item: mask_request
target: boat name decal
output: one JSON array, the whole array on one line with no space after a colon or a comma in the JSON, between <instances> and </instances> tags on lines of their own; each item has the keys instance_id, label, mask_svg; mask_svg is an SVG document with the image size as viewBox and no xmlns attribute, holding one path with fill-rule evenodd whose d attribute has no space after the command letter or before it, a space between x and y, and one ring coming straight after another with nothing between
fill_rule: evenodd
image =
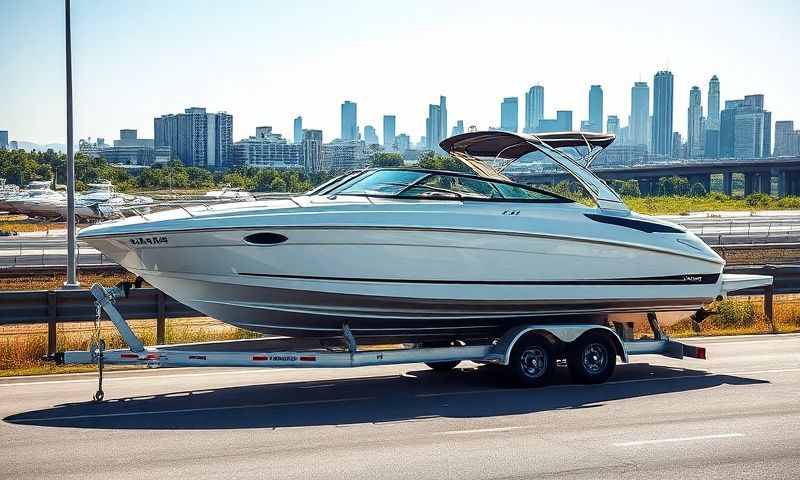
<instances>
[{"instance_id":1,"label":"boat name decal","mask_svg":"<svg viewBox=\"0 0 800 480\"><path fill-rule=\"evenodd\" d=\"M699 276L688 275L684 276L684 281L694 283L698 283L702 281L702 277L700 276Z\"/></svg>"},{"instance_id":2,"label":"boat name decal","mask_svg":"<svg viewBox=\"0 0 800 480\"><path fill-rule=\"evenodd\" d=\"M157 245L168 244L168 237L164 236L158 237L142 237L132 238L129 240L132 245Z\"/></svg>"}]
</instances>

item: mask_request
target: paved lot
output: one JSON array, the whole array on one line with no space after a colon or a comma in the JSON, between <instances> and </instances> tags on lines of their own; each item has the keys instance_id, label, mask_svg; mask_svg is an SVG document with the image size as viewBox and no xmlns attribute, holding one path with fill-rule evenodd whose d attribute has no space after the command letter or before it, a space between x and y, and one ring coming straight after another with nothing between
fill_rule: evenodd
<instances>
[{"instance_id":1,"label":"paved lot","mask_svg":"<svg viewBox=\"0 0 800 480\"><path fill-rule=\"evenodd\" d=\"M639 356L633 364L620 366L608 385L571 386L565 372L558 374L561 384L538 390L506 389L494 370L470 366L452 373L437 374L420 365L339 370L211 370L193 369L111 373L105 384L107 403L87 403L97 383L92 375L0 380L0 478L179 478L382 479L559 478L612 479L620 478L677 479L743 478L800 479L800 335L697 340L708 347L709 360L673 360L660 357Z\"/></svg>"}]
</instances>

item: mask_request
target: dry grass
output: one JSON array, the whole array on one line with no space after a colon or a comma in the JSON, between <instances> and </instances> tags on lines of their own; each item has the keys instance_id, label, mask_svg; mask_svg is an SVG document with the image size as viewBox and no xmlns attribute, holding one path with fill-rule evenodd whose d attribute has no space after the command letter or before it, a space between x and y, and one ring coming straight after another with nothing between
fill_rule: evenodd
<instances>
[{"instance_id":1,"label":"dry grass","mask_svg":"<svg viewBox=\"0 0 800 480\"><path fill-rule=\"evenodd\" d=\"M40 232L52 230L64 230L67 226L62 222L50 222L31 219L24 215L0 215L0 231L5 232L15 232L19 233L26 232Z\"/></svg>"},{"instance_id":2,"label":"dry grass","mask_svg":"<svg viewBox=\"0 0 800 480\"><path fill-rule=\"evenodd\" d=\"M696 326L688 319L675 324L665 329L673 337L741 335L750 334L769 334L774 332L781 333L789 333L800 332L800 297L796 295L788 295L774 297L774 316L773 323L768 322L765 316L763 306L763 296L744 297L719 302L713 307L719 313L708 318Z\"/></svg>"},{"instance_id":3,"label":"dry grass","mask_svg":"<svg viewBox=\"0 0 800 480\"><path fill-rule=\"evenodd\" d=\"M56 366L41 359L47 354L47 340L46 325L36 326L10 326L0 328L0 377L4 376L91 371L92 366ZM236 328L208 318L199 319L174 319L166 321L166 342L171 344L255 338L257 334ZM59 324L57 336L57 350L87 350L94 331L92 322L83 322L76 324ZM154 322L146 320L130 321L133 330L146 345L152 345L156 343ZM124 343L116 330L110 322L104 321L101 330L101 335L105 340L108 349L125 348Z\"/></svg>"},{"instance_id":4,"label":"dry grass","mask_svg":"<svg viewBox=\"0 0 800 480\"><path fill-rule=\"evenodd\" d=\"M57 289L62 287L66 279L66 273L63 272L48 274L38 274L21 277L4 277L0 278L0 290L8 291L23 290L44 290ZM104 285L114 285L121 281L131 281L135 280L135 275L128 273L118 273L112 274L102 273L82 272L78 271L78 281L83 285L88 287L95 283L100 283Z\"/></svg>"}]
</instances>

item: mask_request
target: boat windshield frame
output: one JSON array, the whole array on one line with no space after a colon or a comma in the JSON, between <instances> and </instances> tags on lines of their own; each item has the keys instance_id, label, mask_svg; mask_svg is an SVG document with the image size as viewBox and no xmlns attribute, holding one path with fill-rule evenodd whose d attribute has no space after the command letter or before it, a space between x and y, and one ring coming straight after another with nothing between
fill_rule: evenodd
<instances>
[{"instance_id":1,"label":"boat windshield frame","mask_svg":"<svg viewBox=\"0 0 800 480\"><path fill-rule=\"evenodd\" d=\"M470 201L508 203L576 203L571 199L549 191L501 179L491 178L467 173L444 170L425 169L406 167L385 167L360 170L337 177L337 181L324 184L329 187L324 189L318 188L308 193L312 195L333 197L340 196L353 196L410 200L421 200ZM486 197L473 196L459 192L443 190L444 196L422 196L402 195L408 190L416 187L429 189L419 184L437 175L441 175L480 181L491 185L496 183L506 185L549 197L550 198L520 198ZM340 191L354 185L358 181L381 171L401 171L419 173L423 175L409 183L396 193L348 193ZM440 190L431 186L430 191Z\"/></svg>"}]
</instances>

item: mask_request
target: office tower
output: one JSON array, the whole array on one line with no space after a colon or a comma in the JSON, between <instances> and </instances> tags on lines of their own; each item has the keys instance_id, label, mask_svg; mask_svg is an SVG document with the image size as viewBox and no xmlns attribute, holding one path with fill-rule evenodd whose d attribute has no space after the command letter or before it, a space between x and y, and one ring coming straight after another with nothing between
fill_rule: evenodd
<instances>
[{"instance_id":1,"label":"office tower","mask_svg":"<svg viewBox=\"0 0 800 480\"><path fill-rule=\"evenodd\" d=\"M771 156L771 112L764 110L764 96L759 94L745 96L742 105L736 109L735 129L734 158L762 158Z\"/></svg>"},{"instance_id":2,"label":"office tower","mask_svg":"<svg viewBox=\"0 0 800 480\"><path fill-rule=\"evenodd\" d=\"M301 143L302 147L303 162L303 166L306 172L319 172L323 170L322 159L322 130L304 129L303 132L303 139Z\"/></svg>"},{"instance_id":3,"label":"office tower","mask_svg":"<svg viewBox=\"0 0 800 480\"><path fill-rule=\"evenodd\" d=\"M431 104L429 106L428 115L426 119L426 130L425 141L424 143L426 148L432 150L438 148L439 142L444 136L440 129L442 124L441 117L441 105Z\"/></svg>"},{"instance_id":4,"label":"office tower","mask_svg":"<svg viewBox=\"0 0 800 480\"><path fill-rule=\"evenodd\" d=\"M607 123L606 130L607 132L616 136L619 136L620 132L620 125L619 118L615 115L609 115L607 118Z\"/></svg>"},{"instance_id":5,"label":"office tower","mask_svg":"<svg viewBox=\"0 0 800 480\"><path fill-rule=\"evenodd\" d=\"M543 112L544 102L544 90L542 86L537 85L531 87L525 95L525 120L523 132L528 133L536 132L539 126L539 121L544 118Z\"/></svg>"},{"instance_id":6,"label":"office tower","mask_svg":"<svg viewBox=\"0 0 800 480\"><path fill-rule=\"evenodd\" d=\"M794 121L775 121L775 143L773 152L774 156L796 156L800 155L800 131L794 129Z\"/></svg>"},{"instance_id":7,"label":"office tower","mask_svg":"<svg viewBox=\"0 0 800 480\"><path fill-rule=\"evenodd\" d=\"M383 115L383 146L386 151L395 151L396 127L396 117L393 115Z\"/></svg>"},{"instance_id":8,"label":"office tower","mask_svg":"<svg viewBox=\"0 0 800 480\"><path fill-rule=\"evenodd\" d=\"M685 157L685 150L681 134L678 132L673 132L672 137L672 142L671 150L673 157L677 158L681 158Z\"/></svg>"},{"instance_id":9,"label":"office tower","mask_svg":"<svg viewBox=\"0 0 800 480\"><path fill-rule=\"evenodd\" d=\"M690 91L689 105L688 109L687 138L687 156L690 158L698 158L702 157L704 145L704 141L702 127L703 110L701 102L701 92L698 86L693 86Z\"/></svg>"},{"instance_id":10,"label":"office tower","mask_svg":"<svg viewBox=\"0 0 800 480\"><path fill-rule=\"evenodd\" d=\"M649 87L646 82L635 82L631 90L631 110L629 122L629 143L635 145L643 145L648 146L650 143L650 138L648 125L650 117L650 96Z\"/></svg>"},{"instance_id":11,"label":"office tower","mask_svg":"<svg viewBox=\"0 0 800 480\"><path fill-rule=\"evenodd\" d=\"M662 155L672 155L673 123L673 83L674 81L672 73L668 71L658 71L654 77L653 101L652 142L651 153Z\"/></svg>"},{"instance_id":12,"label":"office tower","mask_svg":"<svg viewBox=\"0 0 800 480\"><path fill-rule=\"evenodd\" d=\"M719 130L720 116L720 83L718 78L715 74L709 81L708 100L707 123L707 130Z\"/></svg>"},{"instance_id":13,"label":"office tower","mask_svg":"<svg viewBox=\"0 0 800 480\"><path fill-rule=\"evenodd\" d=\"M302 143L303 137L303 130L302 125L303 121L302 116L299 116L294 119L293 124L293 143L298 144Z\"/></svg>"},{"instance_id":14,"label":"office tower","mask_svg":"<svg viewBox=\"0 0 800 480\"><path fill-rule=\"evenodd\" d=\"M289 143L281 135L272 132L272 126L256 127L256 134L233 144L233 164L251 167L282 169L302 169L302 144Z\"/></svg>"},{"instance_id":15,"label":"office tower","mask_svg":"<svg viewBox=\"0 0 800 480\"><path fill-rule=\"evenodd\" d=\"M8 149L8 131L4 130L0 130L0 150L4 150Z\"/></svg>"},{"instance_id":16,"label":"office tower","mask_svg":"<svg viewBox=\"0 0 800 480\"><path fill-rule=\"evenodd\" d=\"M603 126L603 93L601 85L593 85L590 87L589 98L589 121L591 124L591 129L590 131L599 133L602 132Z\"/></svg>"},{"instance_id":17,"label":"office tower","mask_svg":"<svg viewBox=\"0 0 800 480\"><path fill-rule=\"evenodd\" d=\"M436 142L437 145L442 140L447 137L448 127L448 115L445 96L440 96L439 111L439 119L440 123L438 128L439 136Z\"/></svg>"},{"instance_id":18,"label":"office tower","mask_svg":"<svg viewBox=\"0 0 800 480\"><path fill-rule=\"evenodd\" d=\"M721 111L720 118L719 149L719 158L730 158L734 157L735 141L735 130L736 112L738 108L742 106L744 100L729 100L725 101L725 108Z\"/></svg>"},{"instance_id":19,"label":"office tower","mask_svg":"<svg viewBox=\"0 0 800 480\"><path fill-rule=\"evenodd\" d=\"M410 150L411 141L410 140L410 136L406 134L400 134L395 136L395 142L394 140L396 146L395 150L400 153L404 153L405 151Z\"/></svg>"},{"instance_id":20,"label":"office tower","mask_svg":"<svg viewBox=\"0 0 800 480\"><path fill-rule=\"evenodd\" d=\"M343 140L358 140L357 112L357 104L350 101L345 101L341 106L341 133L340 138Z\"/></svg>"},{"instance_id":21,"label":"office tower","mask_svg":"<svg viewBox=\"0 0 800 480\"><path fill-rule=\"evenodd\" d=\"M517 132L518 128L518 97L505 97L501 104L501 114L500 129L509 132Z\"/></svg>"},{"instance_id":22,"label":"office tower","mask_svg":"<svg viewBox=\"0 0 800 480\"><path fill-rule=\"evenodd\" d=\"M463 120L458 120L454 126L453 125L451 136L459 135L465 133Z\"/></svg>"},{"instance_id":23,"label":"office tower","mask_svg":"<svg viewBox=\"0 0 800 480\"><path fill-rule=\"evenodd\" d=\"M370 125L366 125L364 128L364 140L367 145L379 145L379 140L374 127Z\"/></svg>"},{"instance_id":24,"label":"office tower","mask_svg":"<svg viewBox=\"0 0 800 480\"><path fill-rule=\"evenodd\" d=\"M205 108L186 108L183 114L168 114L154 119L154 141L155 147L170 147L172 151L185 165L201 167L212 169L226 166L232 159L232 132L233 116L224 112L214 113L207 113Z\"/></svg>"}]
</instances>

